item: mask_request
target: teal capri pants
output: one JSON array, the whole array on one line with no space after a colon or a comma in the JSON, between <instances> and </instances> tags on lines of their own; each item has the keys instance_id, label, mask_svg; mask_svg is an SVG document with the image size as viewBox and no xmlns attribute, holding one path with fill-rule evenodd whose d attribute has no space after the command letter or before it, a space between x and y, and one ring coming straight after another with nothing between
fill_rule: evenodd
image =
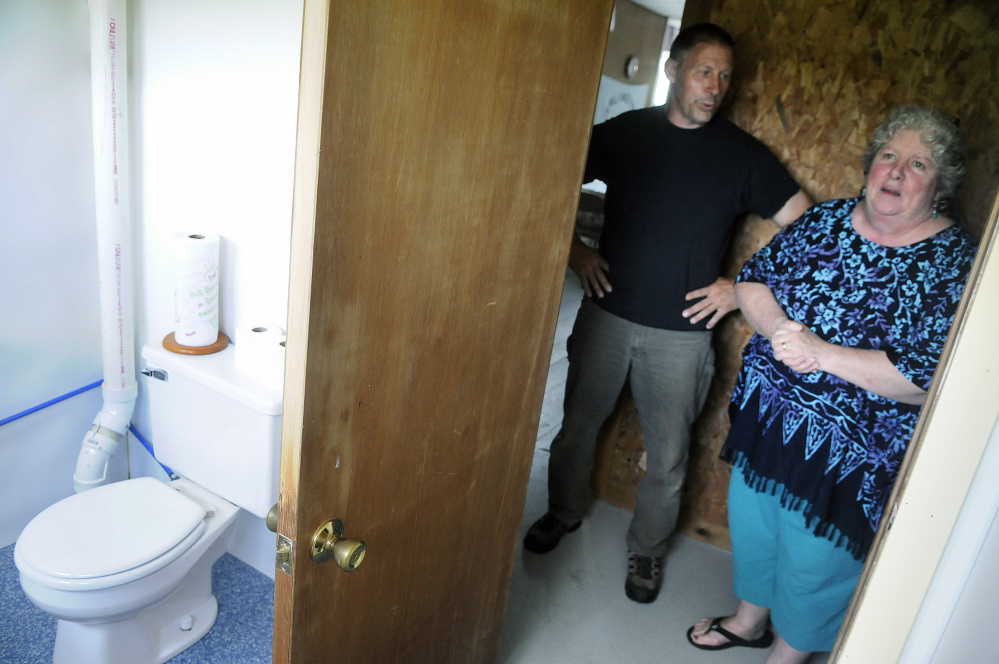
<instances>
[{"instance_id":1,"label":"teal capri pants","mask_svg":"<svg viewBox=\"0 0 999 664\"><path fill-rule=\"evenodd\" d=\"M752 604L771 609L771 622L778 633L792 648L807 652L824 652L832 649L863 566L841 547L823 537L817 537L808 527L801 510L792 511L780 505L781 485L777 487L777 495L756 492L746 485L742 470L733 468L728 499L729 523L732 543L734 590L737 597Z\"/></svg>"}]
</instances>

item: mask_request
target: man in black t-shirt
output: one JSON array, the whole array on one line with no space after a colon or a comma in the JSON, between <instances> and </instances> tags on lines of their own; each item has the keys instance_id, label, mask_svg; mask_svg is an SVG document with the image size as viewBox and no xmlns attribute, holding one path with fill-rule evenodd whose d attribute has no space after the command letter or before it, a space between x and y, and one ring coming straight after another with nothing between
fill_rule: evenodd
<instances>
[{"instance_id":1,"label":"man in black t-shirt","mask_svg":"<svg viewBox=\"0 0 999 664\"><path fill-rule=\"evenodd\" d=\"M726 31L710 23L683 29L674 42L665 69L672 86L666 106L627 112L593 128L584 181L599 179L607 184L604 225L598 251L589 248L575 235L568 265L580 278L586 295L568 342L569 362L562 428L551 445L548 512L530 527L523 546L536 554L552 550L566 533L577 530L592 498L590 479L598 429L612 411L625 381L629 380L641 423L647 468L638 489L635 513L627 535L629 566L625 587L628 597L639 602L653 602L660 588L660 570L668 538L676 524L692 425L706 398L714 370L710 329L735 306L731 280L718 276L735 221L748 211L773 219L782 227L796 219L812 203L766 146L724 118L715 117L730 83L734 44Z\"/></svg>"}]
</instances>

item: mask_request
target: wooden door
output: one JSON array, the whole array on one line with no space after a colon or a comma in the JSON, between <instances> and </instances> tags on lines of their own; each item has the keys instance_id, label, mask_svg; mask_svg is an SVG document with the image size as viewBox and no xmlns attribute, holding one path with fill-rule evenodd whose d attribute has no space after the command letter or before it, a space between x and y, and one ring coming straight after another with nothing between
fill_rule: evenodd
<instances>
[{"instance_id":1,"label":"wooden door","mask_svg":"<svg viewBox=\"0 0 999 664\"><path fill-rule=\"evenodd\" d=\"M512 571L562 285L611 10L611 0L472 0L306 1L297 153L279 531L293 540L292 574L276 574L274 662L433 663L491 662L495 655ZM330 516L343 520L346 536L366 541L367 557L353 573L312 561L308 548L315 528Z\"/></svg>"}]
</instances>

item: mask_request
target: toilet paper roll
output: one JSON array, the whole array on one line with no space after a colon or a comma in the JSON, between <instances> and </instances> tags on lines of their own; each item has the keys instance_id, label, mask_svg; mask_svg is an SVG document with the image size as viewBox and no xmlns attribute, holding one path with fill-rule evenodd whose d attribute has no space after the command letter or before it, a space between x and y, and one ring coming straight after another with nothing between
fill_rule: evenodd
<instances>
[{"instance_id":1,"label":"toilet paper roll","mask_svg":"<svg viewBox=\"0 0 999 664\"><path fill-rule=\"evenodd\" d=\"M220 240L218 235L195 233L183 233L175 238L175 340L179 345L195 347L213 345L218 340L219 318L219 248Z\"/></svg>"},{"instance_id":2,"label":"toilet paper roll","mask_svg":"<svg viewBox=\"0 0 999 664\"><path fill-rule=\"evenodd\" d=\"M282 386L284 377L285 351L286 334L284 330L278 326L270 325L245 325L237 328L235 336L235 368L241 373L259 382L270 385Z\"/></svg>"}]
</instances>

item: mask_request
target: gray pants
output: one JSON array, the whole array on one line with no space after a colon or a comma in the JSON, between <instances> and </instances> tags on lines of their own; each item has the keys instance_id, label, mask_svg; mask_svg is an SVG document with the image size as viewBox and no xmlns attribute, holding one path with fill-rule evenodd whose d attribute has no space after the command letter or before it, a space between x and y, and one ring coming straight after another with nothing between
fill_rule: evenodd
<instances>
[{"instance_id":1,"label":"gray pants","mask_svg":"<svg viewBox=\"0 0 999 664\"><path fill-rule=\"evenodd\" d=\"M602 423L611 414L629 373L632 392L640 418L648 467L638 488L636 509L626 538L629 549L640 555L661 557L665 553L667 540L676 525L687 460L691 428L705 401L715 369L710 332L664 330L634 324L606 312L588 299L584 299L568 342L568 370L562 427L552 443L549 467L549 512L569 525L583 518L592 499L591 480L597 435Z\"/></svg>"}]
</instances>

